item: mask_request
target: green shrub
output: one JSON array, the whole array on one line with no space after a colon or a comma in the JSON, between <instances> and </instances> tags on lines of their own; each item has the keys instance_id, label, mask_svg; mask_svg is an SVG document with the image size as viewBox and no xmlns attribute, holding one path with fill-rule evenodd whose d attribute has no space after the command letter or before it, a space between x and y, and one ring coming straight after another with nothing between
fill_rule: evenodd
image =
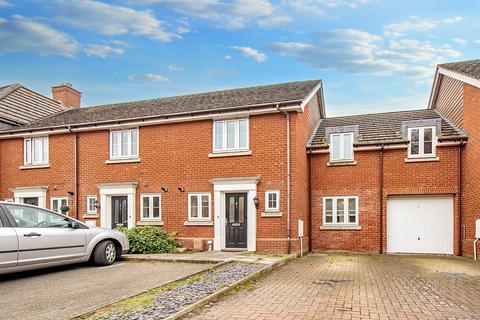
<instances>
[{"instance_id":1,"label":"green shrub","mask_svg":"<svg viewBox=\"0 0 480 320\"><path fill-rule=\"evenodd\" d=\"M174 239L175 235L166 233L163 229L152 226L139 226L129 229L122 227L115 229L126 234L128 238L130 246L129 253L136 254L176 253L176 248L182 246Z\"/></svg>"}]
</instances>

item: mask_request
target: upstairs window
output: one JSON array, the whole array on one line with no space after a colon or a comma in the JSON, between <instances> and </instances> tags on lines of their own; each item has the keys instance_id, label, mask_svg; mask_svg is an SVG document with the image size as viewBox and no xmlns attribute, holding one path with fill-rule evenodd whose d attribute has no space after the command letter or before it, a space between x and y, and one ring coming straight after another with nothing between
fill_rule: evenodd
<instances>
[{"instance_id":1,"label":"upstairs window","mask_svg":"<svg viewBox=\"0 0 480 320\"><path fill-rule=\"evenodd\" d=\"M336 133L330 135L330 161L334 162L353 161L353 132L349 133Z\"/></svg>"},{"instance_id":2,"label":"upstairs window","mask_svg":"<svg viewBox=\"0 0 480 320\"><path fill-rule=\"evenodd\" d=\"M48 164L48 137L40 137L36 138L30 138L24 139L24 165L37 165Z\"/></svg>"},{"instance_id":3,"label":"upstairs window","mask_svg":"<svg viewBox=\"0 0 480 320\"><path fill-rule=\"evenodd\" d=\"M214 121L213 144L214 148L214 152L225 152L239 150L248 150L248 119L236 119L234 120L226 120Z\"/></svg>"},{"instance_id":4,"label":"upstairs window","mask_svg":"<svg viewBox=\"0 0 480 320\"><path fill-rule=\"evenodd\" d=\"M408 157L410 158L431 157L435 157L435 150L436 134L435 127L421 127L417 128L408 128L408 137L410 141L408 152Z\"/></svg>"},{"instance_id":5,"label":"upstairs window","mask_svg":"<svg viewBox=\"0 0 480 320\"><path fill-rule=\"evenodd\" d=\"M358 225L358 196L346 196L344 197L325 197L323 205L323 225Z\"/></svg>"},{"instance_id":6,"label":"upstairs window","mask_svg":"<svg viewBox=\"0 0 480 320\"><path fill-rule=\"evenodd\" d=\"M138 129L127 129L125 130L111 131L110 136L110 155L111 159L138 158Z\"/></svg>"}]
</instances>

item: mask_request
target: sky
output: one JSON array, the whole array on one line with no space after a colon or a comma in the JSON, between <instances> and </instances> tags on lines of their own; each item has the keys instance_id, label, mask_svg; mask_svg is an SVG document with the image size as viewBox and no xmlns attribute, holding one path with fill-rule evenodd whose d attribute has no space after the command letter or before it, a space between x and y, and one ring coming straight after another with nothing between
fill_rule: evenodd
<instances>
[{"instance_id":1,"label":"sky","mask_svg":"<svg viewBox=\"0 0 480 320\"><path fill-rule=\"evenodd\" d=\"M49 97L51 85L68 82L82 92L82 106L87 106L265 84L312 79L323 79L327 116L426 108L436 64L480 58L480 0L350 0L199 0L31 1L0 0L0 86L12 83L20 83Z\"/></svg>"}]
</instances>

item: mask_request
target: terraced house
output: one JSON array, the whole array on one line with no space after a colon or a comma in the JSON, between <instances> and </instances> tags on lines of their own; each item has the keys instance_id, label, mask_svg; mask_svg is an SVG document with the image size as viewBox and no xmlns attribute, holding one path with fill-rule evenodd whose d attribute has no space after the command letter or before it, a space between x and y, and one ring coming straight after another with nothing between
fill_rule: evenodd
<instances>
[{"instance_id":1,"label":"terraced house","mask_svg":"<svg viewBox=\"0 0 480 320\"><path fill-rule=\"evenodd\" d=\"M192 249L206 250L211 242L214 250L249 250L277 252L320 251L348 251L394 253L428 253L472 256L475 237L475 221L479 218L476 176L480 174L475 165L480 159L477 143L480 96L480 60L438 65L428 108L423 109L340 117L326 117L321 80L305 81L237 89L84 108L80 108L80 93L70 86L62 87L63 95L56 98L67 110L0 132L0 198L36 204L56 210L64 203L70 207L68 214L94 225L110 228L118 226L155 225L178 233L179 240Z\"/></svg>"}]
</instances>

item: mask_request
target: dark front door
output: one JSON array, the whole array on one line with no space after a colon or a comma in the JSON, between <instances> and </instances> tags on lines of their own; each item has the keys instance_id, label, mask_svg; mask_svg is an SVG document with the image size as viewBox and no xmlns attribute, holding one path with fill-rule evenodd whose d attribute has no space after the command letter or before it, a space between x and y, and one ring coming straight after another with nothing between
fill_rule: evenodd
<instances>
[{"instance_id":1,"label":"dark front door","mask_svg":"<svg viewBox=\"0 0 480 320\"><path fill-rule=\"evenodd\" d=\"M226 196L226 248L247 248L247 193L228 193Z\"/></svg>"},{"instance_id":2,"label":"dark front door","mask_svg":"<svg viewBox=\"0 0 480 320\"><path fill-rule=\"evenodd\" d=\"M127 202L127 196L113 196L111 197L112 207L112 229L123 226L126 227L128 226Z\"/></svg>"}]
</instances>

